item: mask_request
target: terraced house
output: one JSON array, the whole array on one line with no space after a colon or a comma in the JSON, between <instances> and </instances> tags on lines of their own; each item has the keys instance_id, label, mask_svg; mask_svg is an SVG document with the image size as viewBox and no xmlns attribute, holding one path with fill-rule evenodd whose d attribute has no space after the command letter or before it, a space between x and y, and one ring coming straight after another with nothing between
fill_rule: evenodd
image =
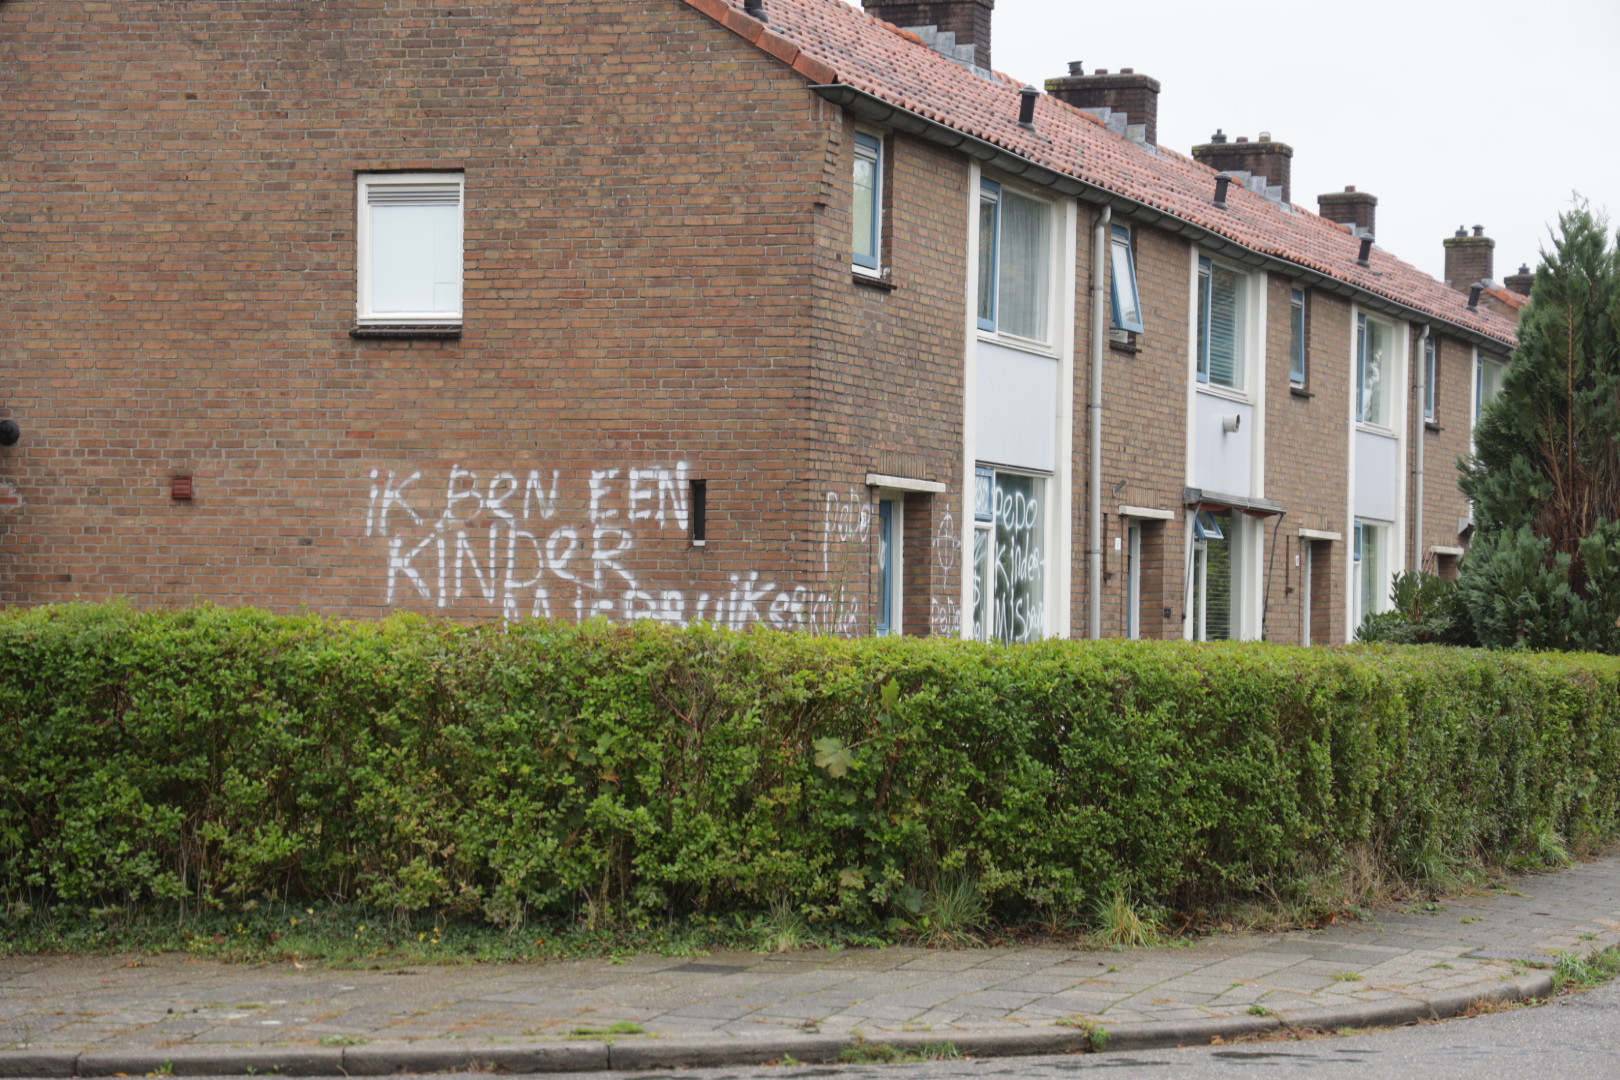
<instances>
[{"instance_id":1,"label":"terraced house","mask_svg":"<svg viewBox=\"0 0 1620 1080\"><path fill-rule=\"evenodd\" d=\"M1215 137L1188 156L1157 144L1158 83L1143 74L1074 71L1035 89L992 70L990 0L611 0L203 0L10 0L0 4L0 136L5 140L0 358L15 443L0 450L0 475L15 505L4 515L0 597L13 604L127 596L144 605L210 600L368 617L403 608L457 618L650 618L837 632L961 635L1010 641L1072 635L1343 641L1403 567L1452 565L1471 527L1451 466L1512 345L1515 296L1490 281L1488 237L1461 236L1454 282L1433 280L1375 245L1374 199L1351 189L1295 206L1286 144Z\"/></svg>"}]
</instances>

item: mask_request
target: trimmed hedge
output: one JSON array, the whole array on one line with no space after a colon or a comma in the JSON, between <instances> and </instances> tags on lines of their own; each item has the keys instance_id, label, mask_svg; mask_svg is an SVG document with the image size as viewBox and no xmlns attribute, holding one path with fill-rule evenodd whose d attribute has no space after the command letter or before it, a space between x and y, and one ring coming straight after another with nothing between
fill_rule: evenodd
<instances>
[{"instance_id":1,"label":"trimmed hedge","mask_svg":"<svg viewBox=\"0 0 1620 1080\"><path fill-rule=\"evenodd\" d=\"M582 912L636 920L786 902L813 916L869 924L916 911L930 885L969 874L1003 914L1085 911L1114 892L1183 909L1301 882L1371 850L1394 873L1592 845L1620 833L1620 661L1611 658L1382 647L1296 649L1256 644L1050 643L1014 648L934 639L843 640L776 633L537 622L475 629L403 616L366 624L211 608L166 612L73 605L7 614L0 628L0 891L56 901L239 901L271 894L473 915L501 924Z\"/></svg>"}]
</instances>

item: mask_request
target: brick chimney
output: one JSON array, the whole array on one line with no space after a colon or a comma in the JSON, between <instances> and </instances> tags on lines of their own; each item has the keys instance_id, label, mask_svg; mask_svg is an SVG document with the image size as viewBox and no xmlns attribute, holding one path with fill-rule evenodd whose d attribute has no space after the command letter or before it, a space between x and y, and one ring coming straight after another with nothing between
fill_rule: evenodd
<instances>
[{"instance_id":1,"label":"brick chimney","mask_svg":"<svg viewBox=\"0 0 1620 1080\"><path fill-rule=\"evenodd\" d=\"M1471 236L1464 227L1460 226L1454 236L1445 239L1445 280L1454 289L1465 291L1476 282L1492 280L1495 241L1484 235L1484 226L1475 225Z\"/></svg>"},{"instance_id":2,"label":"brick chimney","mask_svg":"<svg viewBox=\"0 0 1620 1080\"><path fill-rule=\"evenodd\" d=\"M1047 94L1083 109L1107 108L1126 115L1126 125L1144 125L1146 143L1157 146L1157 108L1161 85L1158 80L1124 67L1116 75L1100 68L1086 76L1081 62L1072 62L1068 76L1046 80Z\"/></svg>"},{"instance_id":3,"label":"brick chimney","mask_svg":"<svg viewBox=\"0 0 1620 1080\"><path fill-rule=\"evenodd\" d=\"M1291 202L1291 160L1294 150L1288 145L1271 139L1269 133L1261 133L1259 140L1252 142L1242 135L1231 142L1219 129L1208 143L1193 147L1192 155L1196 160L1220 172L1246 172L1255 177L1266 177L1266 186L1280 186L1282 201Z\"/></svg>"},{"instance_id":4,"label":"brick chimney","mask_svg":"<svg viewBox=\"0 0 1620 1080\"><path fill-rule=\"evenodd\" d=\"M903 28L936 27L940 33L953 33L957 46L974 46L971 63L980 68L991 68L991 23L995 0L861 0L868 13Z\"/></svg>"},{"instance_id":5,"label":"brick chimney","mask_svg":"<svg viewBox=\"0 0 1620 1080\"><path fill-rule=\"evenodd\" d=\"M1360 192L1352 184L1342 191L1323 194L1318 197L1319 215L1333 222L1354 226L1358 235L1376 236L1376 215L1377 197L1369 193Z\"/></svg>"},{"instance_id":6,"label":"brick chimney","mask_svg":"<svg viewBox=\"0 0 1620 1080\"><path fill-rule=\"evenodd\" d=\"M1526 263L1521 265L1517 273L1506 276L1503 282L1506 288L1513 292L1526 296L1530 295L1535 276Z\"/></svg>"}]
</instances>

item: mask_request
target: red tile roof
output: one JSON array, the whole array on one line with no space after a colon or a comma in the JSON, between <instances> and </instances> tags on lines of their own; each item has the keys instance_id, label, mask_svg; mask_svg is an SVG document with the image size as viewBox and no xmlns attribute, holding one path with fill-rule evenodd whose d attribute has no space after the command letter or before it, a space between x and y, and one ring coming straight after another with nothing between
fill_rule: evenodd
<instances>
[{"instance_id":1,"label":"red tile roof","mask_svg":"<svg viewBox=\"0 0 1620 1080\"><path fill-rule=\"evenodd\" d=\"M1357 264L1360 242L1342 227L1300 207L1286 208L1233 183L1224 211L1213 206L1215 170L1162 147L1156 153L1112 132L1092 115L1043 93L1037 103L1033 131L1017 124L1020 83L1002 74L988 79L927 47L919 38L840 0L766 0L768 25L744 14L737 0L683 0L820 85L840 83L1064 175L1188 222L1251 250L1327 276L1410 309L1419 317L1432 317L1509 345L1515 344L1514 322L1482 308L1470 312L1464 295L1376 247L1366 267Z\"/></svg>"}]
</instances>

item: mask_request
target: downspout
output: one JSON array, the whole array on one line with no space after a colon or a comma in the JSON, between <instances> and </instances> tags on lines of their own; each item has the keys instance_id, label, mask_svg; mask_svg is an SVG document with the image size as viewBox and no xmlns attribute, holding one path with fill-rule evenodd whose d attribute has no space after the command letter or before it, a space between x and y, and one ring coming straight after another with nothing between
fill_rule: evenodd
<instances>
[{"instance_id":1,"label":"downspout","mask_svg":"<svg viewBox=\"0 0 1620 1080\"><path fill-rule=\"evenodd\" d=\"M1418 360L1417 401L1418 424L1415 452L1414 538L1412 571L1422 571L1423 565L1424 507L1425 446L1427 429L1427 355L1431 326L1425 322L1420 339Z\"/></svg>"},{"instance_id":2,"label":"downspout","mask_svg":"<svg viewBox=\"0 0 1620 1080\"><path fill-rule=\"evenodd\" d=\"M1103 362L1106 332L1104 328L1104 288L1108 235L1112 212L1111 206L1104 205L1094 230L1092 305L1091 393L1087 408L1090 451L1089 472L1089 621L1088 638L1101 639L1102 600L1101 595L1102 579L1101 448L1101 427L1103 384Z\"/></svg>"}]
</instances>

